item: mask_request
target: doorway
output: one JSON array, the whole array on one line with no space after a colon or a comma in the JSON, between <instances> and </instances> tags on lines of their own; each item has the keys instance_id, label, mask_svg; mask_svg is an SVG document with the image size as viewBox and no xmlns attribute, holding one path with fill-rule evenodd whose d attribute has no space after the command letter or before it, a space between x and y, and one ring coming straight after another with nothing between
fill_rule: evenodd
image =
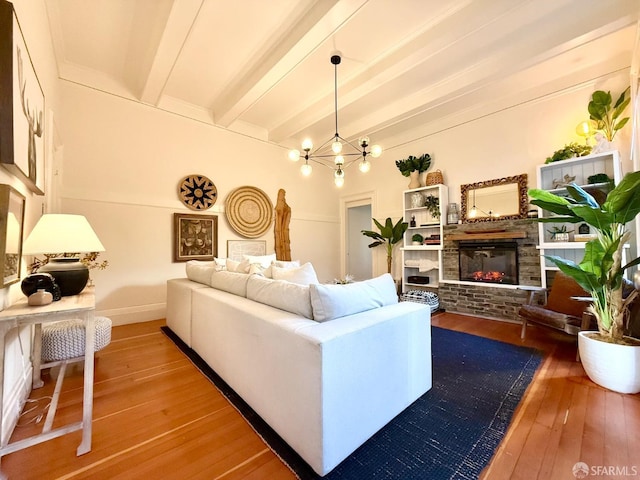
<instances>
[{"instance_id":1,"label":"doorway","mask_svg":"<svg viewBox=\"0 0 640 480\"><path fill-rule=\"evenodd\" d=\"M372 240L361 233L362 230L372 230L372 207L370 199L351 202L346 202L345 207L345 274L351 275L355 280L359 281L369 279L373 277L372 258L372 251L368 247Z\"/></svg>"}]
</instances>

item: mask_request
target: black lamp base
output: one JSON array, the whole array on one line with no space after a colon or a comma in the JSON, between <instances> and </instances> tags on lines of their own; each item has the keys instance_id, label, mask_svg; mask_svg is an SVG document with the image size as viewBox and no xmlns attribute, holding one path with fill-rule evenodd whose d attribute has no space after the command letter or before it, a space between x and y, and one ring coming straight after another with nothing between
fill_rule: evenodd
<instances>
[{"instance_id":1,"label":"black lamp base","mask_svg":"<svg viewBox=\"0 0 640 480\"><path fill-rule=\"evenodd\" d=\"M89 276L89 270L84 264L80 262L79 258L63 258L50 259L50 262L40 268L38 272L49 273L54 277L56 283L59 287L62 296L70 296L79 294L84 289L88 282Z\"/></svg>"}]
</instances>

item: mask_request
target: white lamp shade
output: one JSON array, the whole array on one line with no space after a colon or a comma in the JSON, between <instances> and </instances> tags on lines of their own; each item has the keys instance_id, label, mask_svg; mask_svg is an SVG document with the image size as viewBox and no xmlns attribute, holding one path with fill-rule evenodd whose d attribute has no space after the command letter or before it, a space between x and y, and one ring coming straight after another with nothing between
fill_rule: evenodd
<instances>
[{"instance_id":1,"label":"white lamp shade","mask_svg":"<svg viewBox=\"0 0 640 480\"><path fill-rule=\"evenodd\" d=\"M22 253L26 255L37 254L57 254L68 253L101 252L105 249L86 218L82 215L60 214L45 214L39 220L24 244Z\"/></svg>"}]
</instances>

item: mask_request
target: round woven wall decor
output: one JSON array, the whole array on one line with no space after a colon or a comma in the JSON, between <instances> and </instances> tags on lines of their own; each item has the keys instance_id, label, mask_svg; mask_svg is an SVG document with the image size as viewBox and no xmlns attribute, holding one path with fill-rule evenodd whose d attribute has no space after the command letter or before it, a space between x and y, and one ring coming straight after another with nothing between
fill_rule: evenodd
<instances>
[{"instance_id":1,"label":"round woven wall decor","mask_svg":"<svg viewBox=\"0 0 640 480\"><path fill-rule=\"evenodd\" d=\"M182 202L189 208L193 210L205 210L214 205L217 199L217 188L210 179L202 175L189 175L181 180L178 190L179 196Z\"/></svg>"},{"instance_id":2,"label":"round woven wall decor","mask_svg":"<svg viewBox=\"0 0 640 480\"><path fill-rule=\"evenodd\" d=\"M225 210L228 221L234 230L239 234L248 238L257 238L264 234L271 226L273 219L273 205L268 196L261 190L255 187L247 186L243 186L232 191L227 197L225 203Z\"/></svg>"}]
</instances>

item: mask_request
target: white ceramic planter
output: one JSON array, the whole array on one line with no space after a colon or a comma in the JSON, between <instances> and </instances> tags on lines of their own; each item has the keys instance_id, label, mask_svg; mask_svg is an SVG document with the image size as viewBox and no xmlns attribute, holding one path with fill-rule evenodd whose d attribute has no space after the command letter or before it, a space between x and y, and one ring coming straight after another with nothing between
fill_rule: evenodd
<instances>
[{"instance_id":1,"label":"white ceramic planter","mask_svg":"<svg viewBox=\"0 0 640 480\"><path fill-rule=\"evenodd\" d=\"M628 394L640 393L640 346L632 346L611 344L589 338L588 334L596 332L583 331L578 333L578 344L581 361L586 373L593 382L612 391Z\"/></svg>"}]
</instances>

